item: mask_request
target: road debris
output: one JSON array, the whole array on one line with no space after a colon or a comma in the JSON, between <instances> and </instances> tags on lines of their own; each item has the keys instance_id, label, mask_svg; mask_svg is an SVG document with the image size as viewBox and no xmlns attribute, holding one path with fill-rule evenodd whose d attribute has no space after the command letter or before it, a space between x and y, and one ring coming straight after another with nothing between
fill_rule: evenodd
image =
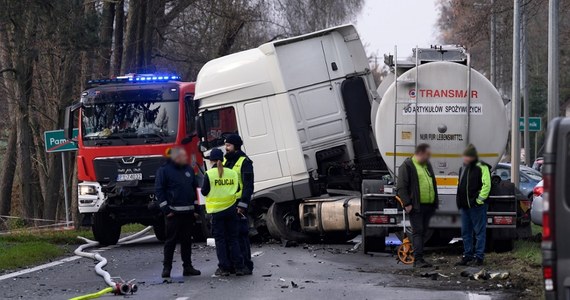
<instances>
[{"instance_id":1,"label":"road debris","mask_svg":"<svg viewBox=\"0 0 570 300\"><path fill-rule=\"evenodd\" d=\"M506 279L510 276L509 272L501 271L489 272L484 269L472 268L467 268L461 272L461 276L463 277L467 277L472 280L480 280L499 279L501 280Z\"/></svg>"},{"instance_id":2,"label":"road debris","mask_svg":"<svg viewBox=\"0 0 570 300\"><path fill-rule=\"evenodd\" d=\"M435 271L428 271L430 272L425 272L420 274L421 277L430 278L433 280L437 280L439 278L437 277L449 278L449 276L443 274Z\"/></svg>"},{"instance_id":3,"label":"road debris","mask_svg":"<svg viewBox=\"0 0 570 300\"><path fill-rule=\"evenodd\" d=\"M258 257L263 255L265 253L262 251L257 251L251 254L252 259L254 257Z\"/></svg>"}]
</instances>

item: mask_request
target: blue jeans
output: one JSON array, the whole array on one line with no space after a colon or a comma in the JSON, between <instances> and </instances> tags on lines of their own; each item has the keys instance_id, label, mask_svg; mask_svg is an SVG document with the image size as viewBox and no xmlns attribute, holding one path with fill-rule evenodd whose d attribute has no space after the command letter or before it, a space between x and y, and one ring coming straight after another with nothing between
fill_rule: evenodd
<instances>
[{"instance_id":1,"label":"blue jeans","mask_svg":"<svg viewBox=\"0 0 570 300\"><path fill-rule=\"evenodd\" d=\"M238 241L239 218L236 211L236 207L232 206L226 210L212 214L212 230L216 246L216 253L219 261L218 265L221 270L228 271L233 268L237 269L243 269L244 264Z\"/></svg>"},{"instance_id":2,"label":"blue jeans","mask_svg":"<svg viewBox=\"0 0 570 300\"><path fill-rule=\"evenodd\" d=\"M479 259L484 259L486 237L487 211L488 205L485 204L481 206L476 206L469 209L465 208L461 209L462 229L462 236L464 248L464 257L467 257ZM473 236L475 236L476 241L474 250L474 245Z\"/></svg>"}]
</instances>

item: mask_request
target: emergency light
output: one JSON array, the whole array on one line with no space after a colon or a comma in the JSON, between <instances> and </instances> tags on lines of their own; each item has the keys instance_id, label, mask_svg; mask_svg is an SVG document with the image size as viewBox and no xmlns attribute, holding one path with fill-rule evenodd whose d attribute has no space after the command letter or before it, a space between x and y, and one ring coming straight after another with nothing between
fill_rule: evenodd
<instances>
[{"instance_id":1,"label":"emergency light","mask_svg":"<svg viewBox=\"0 0 570 300\"><path fill-rule=\"evenodd\" d=\"M180 77L175 75L167 75L145 74L129 74L122 76L117 76L116 78L108 79L100 79L90 80L86 83L98 85L113 83L125 83L129 82L133 83L142 82L165 82L169 81L180 80Z\"/></svg>"}]
</instances>

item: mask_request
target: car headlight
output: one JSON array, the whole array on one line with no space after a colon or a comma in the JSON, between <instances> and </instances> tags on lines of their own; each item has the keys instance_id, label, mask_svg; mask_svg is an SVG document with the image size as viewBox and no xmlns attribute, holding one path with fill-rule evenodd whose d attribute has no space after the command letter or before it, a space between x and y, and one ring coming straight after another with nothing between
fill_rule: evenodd
<instances>
[{"instance_id":1,"label":"car headlight","mask_svg":"<svg viewBox=\"0 0 570 300\"><path fill-rule=\"evenodd\" d=\"M79 187L79 195L97 195L97 190L95 186L89 185L82 185L80 186Z\"/></svg>"}]
</instances>

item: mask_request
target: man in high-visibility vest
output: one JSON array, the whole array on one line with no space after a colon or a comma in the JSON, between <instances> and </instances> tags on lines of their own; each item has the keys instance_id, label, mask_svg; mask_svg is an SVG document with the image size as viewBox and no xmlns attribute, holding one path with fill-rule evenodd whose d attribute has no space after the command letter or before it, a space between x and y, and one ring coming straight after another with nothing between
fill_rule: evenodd
<instances>
[{"instance_id":1,"label":"man in high-visibility vest","mask_svg":"<svg viewBox=\"0 0 570 300\"><path fill-rule=\"evenodd\" d=\"M253 165L251 160L241 149L243 142L240 136L235 133L226 137L225 144L226 152L224 166L233 170L238 173L240 181L240 191L237 195L237 210L240 217L238 240L247 271L246 275L251 275L254 267L251 257L251 250L249 236L249 229L248 210L254 189L254 180Z\"/></svg>"},{"instance_id":2,"label":"man in high-visibility vest","mask_svg":"<svg viewBox=\"0 0 570 300\"><path fill-rule=\"evenodd\" d=\"M238 174L234 171L228 168L223 168L223 152L216 148L211 151L209 159L214 163L214 167L206 172L201 192L206 198L206 212L212 215L212 230L216 245L216 251L218 259L218 268L215 273L216 276L229 276L232 268L238 276L246 275L246 271L238 242L238 226L239 218L235 208L236 196L240 187Z\"/></svg>"},{"instance_id":3,"label":"man in high-visibility vest","mask_svg":"<svg viewBox=\"0 0 570 300\"><path fill-rule=\"evenodd\" d=\"M487 213L488 205L486 201L489 196L491 188L491 183L490 166L482 161L479 160L477 151L474 145L469 144L463 154L463 165L459 171L459 183L456 197L457 205L461 212L462 230L462 237L464 248L464 253L462 258L456 265L463 266L473 264L477 266L482 266L484 262L484 255L486 239ZM475 234L475 248L473 239Z\"/></svg>"}]
</instances>

